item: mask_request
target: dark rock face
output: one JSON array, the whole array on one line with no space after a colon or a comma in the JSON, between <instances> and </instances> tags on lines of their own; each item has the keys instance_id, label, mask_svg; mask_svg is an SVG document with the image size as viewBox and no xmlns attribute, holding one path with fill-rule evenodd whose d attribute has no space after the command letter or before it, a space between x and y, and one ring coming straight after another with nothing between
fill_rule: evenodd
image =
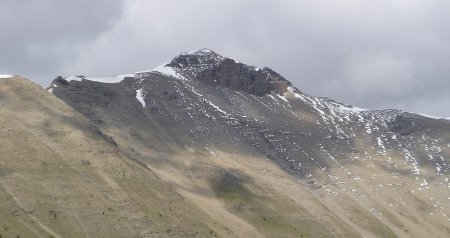
<instances>
[{"instance_id":1,"label":"dark rock face","mask_svg":"<svg viewBox=\"0 0 450 238\"><path fill-rule=\"evenodd\" d=\"M409 135L409 134L413 133L415 129L417 129L418 126L416 122L415 123L415 118L407 115L398 115L395 119L391 124L391 130L403 136Z\"/></svg>"},{"instance_id":2,"label":"dark rock face","mask_svg":"<svg viewBox=\"0 0 450 238\"><path fill-rule=\"evenodd\" d=\"M220 62L225 59L225 58L218 54L212 51L207 49L202 50L191 53L184 53L178 56L171 61L168 65L174 68L183 69L195 74L212 67Z\"/></svg>"},{"instance_id":3,"label":"dark rock face","mask_svg":"<svg viewBox=\"0 0 450 238\"><path fill-rule=\"evenodd\" d=\"M68 85L68 82L61 76L57 76L54 80L54 82L64 85Z\"/></svg>"},{"instance_id":4,"label":"dark rock face","mask_svg":"<svg viewBox=\"0 0 450 238\"><path fill-rule=\"evenodd\" d=\"M208 69L200 73L196 78L211 85L225 87L237 91L241 91L258 96L262 96L270 93L274 91L278 93L282 93L287 92L287 87L291 86L289 82L273 71L267 68L255 70L233 60L229 59L226 59L219 63L216 67Z\"/></svg>"},{"instance_id":5,"label":"dark rock face","mask_svg":"<svg viewBox=\"0 0 450 238\"><path fill-rule=\"evenodd\" d=\"M203 50L192 54L183 54L174 59L168 66L175 68L184 74L206 83L210 85L228 88L237 91L241 91L258 96L262 96L272 92L279 93L283 93L287 92L287 87L292 86L290 82L274 71L268 68L261 69L243 64L231 59L222 57L214 52L207 50Z\"/></svg>"}]
</instances>

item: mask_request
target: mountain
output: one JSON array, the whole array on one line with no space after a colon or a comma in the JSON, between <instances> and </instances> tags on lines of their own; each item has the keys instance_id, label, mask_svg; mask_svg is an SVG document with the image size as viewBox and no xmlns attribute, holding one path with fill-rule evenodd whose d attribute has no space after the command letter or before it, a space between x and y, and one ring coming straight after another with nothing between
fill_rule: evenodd
<instances>
[{"instance_id":1,"label":"mountain","mask_svg":"<svg viewBox=\"0 0 450 238\"><path fill-rule=\"evenodd\" d=\"M170 62L152 70L111 78L96 79L82 76L55 79L49 90L100 128L103 133L116 141L120 150L146 165L181 194L215 219L224 222L224 214L242 219L264 236L319 236L319 230L323 235L380 237L409 236L423 237L430 235L444 237L449 235L450 194L449 187L450 121L443 119L435 119L397 110L365 110L304 94L276 72L268 68L257 68L220 55L208 49L180 54ZM234 229L241 221L229 225Z\"/></svg>"},{"instance_id":2,"label":"mountain","mask_svg":"<svg viewBox=\"0 0 450 238\"><path fill-rule=\"evenodd\" d=\"M4 192L0 209L0 225L11 227L0 233L13 230L30 236L161 237L448 237L450 233L450 185L449 181L450 135L450 121L397 110L367 110L308 95L295 88L288 80L269 68L257 68L220 55L208 49L184 53L155 69L115 77L93 78L82 76L57 77L46 91L22 78L1 79L0 96L3 131L0 144L9 146L2 153L10 157L1 160L0 175Z\"/></svg>"}]
</instances>

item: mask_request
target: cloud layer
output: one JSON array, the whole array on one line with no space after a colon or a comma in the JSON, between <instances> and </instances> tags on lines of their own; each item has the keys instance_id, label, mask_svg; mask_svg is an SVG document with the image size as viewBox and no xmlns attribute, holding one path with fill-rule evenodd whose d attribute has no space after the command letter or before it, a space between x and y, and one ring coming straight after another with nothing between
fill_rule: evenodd
<instances>
[{"instance_id":1,"label":"cloud layer","mask_svg":"<svg viewBox=\"0 0 450 238\"><path fill-rule=\"evenodd\" d=\"M282 1L219 0L161 1L147 0L79 1L31 0L23 1L8 0L0 2L0 69L1 73L18 73L29 77L46 86L55 75L83 74L94 76L112 75L148 69L167 61L181 52L203 48L210 48L222 54L256 66L268 66L285 76L298 88L308 94L329 97L342 102L370 108L397 108L441 116L450 116L450 29L446 26L450 19L446 11L450 6L450 2L442 1L398 0L383 0L379 1L359 0L329 1L290 0Z\"/></svg>"},{"instance_id":2,"label":"cloud layer","mask_svg":"<svg viewBox=\"0 0 450 238\"><path fill-rule=\"evenodd\" d=\"M104 32L109 30L121 16L123 5L122 0L108 0L92 1L86 0L68 1L46 0L25 0L21 1L11 0L1 0L0 5L0 71L6 71L12 74L19 74L27 76L42 84L48 84L50 79L57 74L67 65L75 62L78 55L77 48L81 45L88 44Z\"/></svg>"}]
</instances>

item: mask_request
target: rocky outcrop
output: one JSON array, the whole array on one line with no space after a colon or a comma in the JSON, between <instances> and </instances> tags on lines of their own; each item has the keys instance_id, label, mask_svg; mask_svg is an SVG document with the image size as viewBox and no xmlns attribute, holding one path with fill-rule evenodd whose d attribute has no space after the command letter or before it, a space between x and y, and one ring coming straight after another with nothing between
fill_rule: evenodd
<instances>
[{"instance_id":1,"label":"rocky outcrop","mask_svg":"<svg viewBox=\"0 0 450 238\"><path fill-rule=\"evenodd\" d=\"M287 87L292 86L290 82L274 71L268 68L258 68L243 64L233 59L225 58L210 50L201 50L195 52L182 54L174 59L167 65L186 75L194 78L210 85L228 88L237 91L241 91L258 96L263 96L272 92L281 93L287 92Z\"/></svg>"}]
</instances>

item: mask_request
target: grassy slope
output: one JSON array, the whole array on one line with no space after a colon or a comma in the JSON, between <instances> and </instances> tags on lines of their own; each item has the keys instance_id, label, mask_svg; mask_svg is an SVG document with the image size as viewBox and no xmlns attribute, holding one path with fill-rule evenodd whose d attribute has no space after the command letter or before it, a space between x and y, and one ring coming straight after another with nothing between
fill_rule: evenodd
<instances>
[{"instance_id":1,"label":"grassy slope","mask_svg":"<svg viewBox=\"0 0 450 238\"><path fill-rule=\"evenodd\" d=\"M258 156L239 155L238 148L231 154L222 154L220 159L210 153L199 148L190 149L182 148L173 148L173 152L168 154L155 152L145 144L152 144L152 140L143 140L129 135L122 130L116 130L108 124L108 131L117 141L121 149L134 157L138 157L155 171L163 180L168 182L185 197L194 203L207 214L224 225L228 231L233 231L243 237L361 237L349 225L342 221L310 195L310 191L300 184L292 183L292 178L274 164ZM264 172L259 169L252 168L255 166L279 172L287 180L281 181L272 176L263 176ZM293 188L307 198L302 201L302 196L294 195L296 202L286 195ZM275 190L273 188L285 184L287 181L290 185L289 189Z\"/></svg>"},{"instance_id":2,"label":"grassy slope","mask_svg":"<svg viewBox=\"0 0 450 238\"><path fill-rule=\"evenodd\" d=\"M161 180L152 172L123 155L109 138L105 136L80 115L45 90L27 80L18 77L0 80L0 237L133 237L176 236L180 237L199 236L215 236L223 230L221 226L213 223L210 219Z\"/></svg>"}]
</instances>

